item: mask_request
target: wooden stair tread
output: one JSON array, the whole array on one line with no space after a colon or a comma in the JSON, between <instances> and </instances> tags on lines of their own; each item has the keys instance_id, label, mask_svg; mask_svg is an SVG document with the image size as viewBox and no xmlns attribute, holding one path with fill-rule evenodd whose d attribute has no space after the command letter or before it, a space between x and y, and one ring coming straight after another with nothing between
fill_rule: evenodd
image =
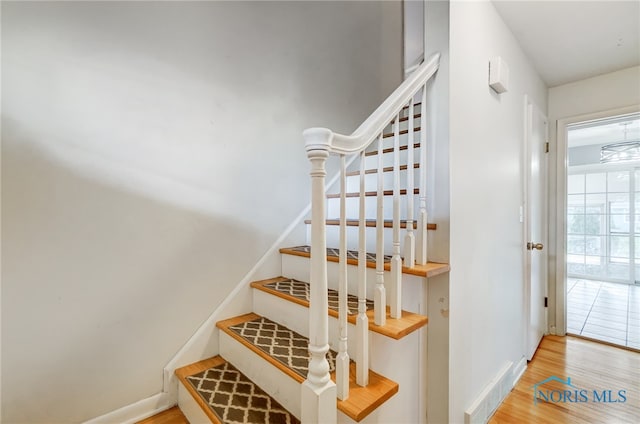
<instances>
[{"instance_id":1,"label":"wooden stair tread","mask_svg":"<svg viewBox=\"0 0 640 424\"><path fill-rule=\"evenodd\" d=\"M359 197L361 193L357 192L349 192L345 193L346 197ZM377 191L366 191L364 195L368 197L377 196ZM325 196L328 198L340 198L340 193L332 193ZM393 190L383 190L383 196L393 196ZM401 195L407 195L407 190L402 188L399 193ZM414 187L414 194L419 194L419 189Z\"/></svg>"},{"instance_id":2,"label":"wooden stair tread","mask_svg":"<svg viewBox=\"0 0 640 424\"><path fill-rule=\"evenodd\" d=\"M346 176L356 176L360 174L360 170L355 170L357 171L351 171L346 173ZM367 169L365 170L365 174L373 174L378 172L377 168L373 168L371 169ZM393 165L388 167L385 167L381 170L384 172L392 172L394 169ZM406 165L401 165L399 169L402 171L407 169L407 165L405 164ZM419 163L414 163L413 168L418 170L420 166Z\"/></svg>"},{"instance_id":3,"label":"wooden stair tread","mask_svg":"<svg viewBox=\"0 0 640 424\"><path fill-rule=\"evenodd\" d=\"M369 321L369 330L394 339L398 340L428 324L428 319L426 316L406 311L402 311L402 317L398 319L391 318L389 306L387 307L386 316L386 325L382 326L375 325L374 320L373 301L367 300L368 307L367 314ZM295 280L285 277L277 277L275 278L252 282L251 287L300 305L307 308L309 307L308 297L297 294L304 291L299 289L300 284L308 286L308 283ZM328 314L333 317L338 318L337 301L337 291L329 289L329 305ZM355 325L357 316L357 298L354 296L350 296L349 303L349 309L355 313L348 314L347 319L349 323ZM274 285L284 283L290 284L292 282L298 286L295 290L296 294L274 288Z\"/></svg>"},{"instance_id":4,"label":"wooden stair tread","mask_svg":"<svg viewBox=\"0 0 640 424\"><path fill-rule=\"evenodd\" d=\"M414 113L414 119L420 119L422 115L420 114L422 113ZM403 122L408 121L408 116L404 116L400 118L400 122ZM390 123L390 125L394 123L395 123L395 119L393 119ZM415 110L415 104L414 106L414 112Z\"/></svg>"},{"instance_id":5,"label":"wooden stair tread","mask_svg":"<svg viewBox=\"0 0 640 424\"><path fill-rule=\"evenodd\" d=\"M416 265L412 268L402 267L402 273L424 277L431 277L448 272L450 268L449 264L432 262L428 262L423 265ZM281 248L279 253L310 258L310 246L297 246L289 248ZM333 262L338 262L338 249L332 248L327 248L327 260ZM351 265L358 265L357 257L358 251L348 251L347 263ZM367 253L368 258L367 263L367 268L376 268L375 258L375 254ZM388 260L385 260L384 270L390 271L390 264ZM386 254L386 258L390 257Z\"/></svg>"},{"instance_id":6,"label":"wooden stair tread","mask_svg":"<svg viewBox=\"0 0 640 424\"><path fill-rule=\"evenodd\" d=\"M229 416L227 420L236 421L242 421L246 423L261 424L270 420L265 419L265 414L271 414L270 421L286 419L282 422L301 423L298 419L288 412L274 399L222 357L216 356L178 369L174 372L179 379L213 423L220 424L227 421L224 416L233 413L220 405L225 404L230 405L231 401L227 403L226 398L238 392L245 398L249 397L254 399L243 404L253 405L270 397L270 408L266 409L243 407L241 403L233 403L233 411L240 411L244 416L244 411L249 411L247 415L248 419L244 420ZM224 374L228 375L232 374L237 384L229 385L233 387L233 393L222 391L223 384L216 385L217 390L211 395L212 384L209 383L208 388L203 390L208 399L204 398L199 392L197 387L201 385L205 386L209 381L215 381ZM216 401L216 395L224 397L225 401Z\"/></svg>"},{"instance_id":7,"label":"wooden stair tread","mask_svg":"<svg viewBox=\"0 0 640 424\"><path fill-rule=\"evenodd\" d=\"M377 155L379 151L375 150L365 152L365 156L370 156ZM391 153L395 150L392 146L391 148L387 148L383 149L382 154ZM407 150L407 145L402 145L398 147L400 151L405 150ZM420 143L414 143L414 148L416 149L420 147Z\"/></svg>"},{"instance_id":8,"label":"wooden stair tread","mask_svg":"<svg viewBox=\"0 0 640 424\"><path fill-rule=\"evenodd\" d=\"M340 219L327 219L325 222L326 224L331 226L340 225ZM373 219L368 219L364 221L366 227L376 227L377 220ZM355 219L347 219L346 224L348 226L359 226L359 220ZM384 228L393 228L393 220L384 220ZM434 223L427 223L427 230L436 230L438 226ZM400 228L407 228L407 220L400 220ZM417 230L417 221L413 221L413 228ZM311 220L308 219L303 222L306 224L311 224Z\"/></svg>"},{"instance_id":9,"label":"wooden stair tread","mask_svg":"<svg viewBox=\"0 0 640 424\"><path fill-rule=\"evenodd\" d=\"M269 330L276 327L277 331L269 331L275 333L289 332L295 334L294 340L307 351L308 339L276 323L254 313L250 313L216 323L218 328L279 369L300 384L304 383L305 377L300 373L300 369L295 369L285 364L274 355L267 354L267 349L259 347L240 334L245 325L251 325L252 337L259 339L265 344L264 337L253 335L255 330L259 331L262 325L267 325ZM366 388L358 386L355 382L355 366L352 362L350 369L350 394L347 400L343 401L336 400L338 409L357 422L361 420L395 394L398 390L398 384L372 371L369 374L369 384ZM335 352L327 356L332 366ZM281 339L277 346L282 346L286 340ZM335 371L331 371L331 377L335 382ZM307 358L304 363L308 364ZM302 367L299 363L297 368Z\"/></svg>"},{"instance_id":10,"label":"wooden stair tread","mask_svg":"<svg viewBox=\"0 0 640 424\"><path fill-rule=\"evenodd\" d=\"M383 132L382 138L389 138L394 136L396 134L393 132L389 133L384 134ZM404 135L409 133L409 130L407 129L405 130L401 130L399 131L399 135ZM414 127L414 131L413 129L414 134L420 131L422 129L419 127Z\"/></svg>"}]
</instances>

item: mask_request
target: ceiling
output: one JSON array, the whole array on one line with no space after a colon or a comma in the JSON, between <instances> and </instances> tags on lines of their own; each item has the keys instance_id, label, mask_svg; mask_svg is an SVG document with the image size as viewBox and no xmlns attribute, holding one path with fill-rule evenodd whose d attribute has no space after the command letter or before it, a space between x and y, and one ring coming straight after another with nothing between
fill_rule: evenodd
<instances>
[{"instance_id":1,"label":"ceiling","mask_svg":"<svg viewBox=\"0 0 640 424\"><path fill-rule=\"evenodd\" d=\"M551 87L634 66L640 65L640 0L613 1L541 1L493 0L495 7L516 38L544 81Z\"/></svg>"}]
</instances>

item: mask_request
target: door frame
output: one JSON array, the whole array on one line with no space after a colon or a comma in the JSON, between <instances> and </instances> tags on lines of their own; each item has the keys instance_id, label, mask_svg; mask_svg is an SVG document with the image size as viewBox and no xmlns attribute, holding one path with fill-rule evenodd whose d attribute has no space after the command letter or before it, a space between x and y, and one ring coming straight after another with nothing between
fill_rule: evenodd
<instances>
[{"instance_id":1,"label":"door frame","mask_svg":"<svg viewBox=\"0 0 640 424\"><path fill-rule=\"evenodd\" d=\"M548 203L549 191L548 187L549 181L549 159L548 154L543 154L541 162L543 166L540 173L544 178L542 185L544 203L541 210L542 222L542 240L529 240L530 207L529 190L529 180L530 150L532 127L532 118L534 111L545 121L543 137L546 143L549 138L549 123L547 115L533 101L529 95L524 95L524 119L523 156L523 200L521 213L523 225L523 242L522 251L523 257L524 297L524 351L525 357L529 360L529 330L531 319L531 254L526 245L530 241L543 243L545 247L542 252L542 284L545 296L548 296L549 289L548 278L548 267L549 221L548 216L549 212ZM541 305L544 310L544 334L548 334L548 309Z\"/></svg>"},{"instance_id":2,"label":"door frame","mask_svg":"<svg viewBox=\"0 0 640 424\"><path fill-rule=\"evenodd\" d=\"M555 324L553 334L564 336L567 330L566 321L567 300L566 291L567 286L566 255L567 236L566 231L568 162L567 153L567 127L573 124L604 119L611 117L640 112L640 104L625 107L568 117L557 120L556 149L556 216L555 223L556 227L555 242L556 263L555 276L555 291L550 293L550 303L555 305Z\"/></svg>"}]
</instances>

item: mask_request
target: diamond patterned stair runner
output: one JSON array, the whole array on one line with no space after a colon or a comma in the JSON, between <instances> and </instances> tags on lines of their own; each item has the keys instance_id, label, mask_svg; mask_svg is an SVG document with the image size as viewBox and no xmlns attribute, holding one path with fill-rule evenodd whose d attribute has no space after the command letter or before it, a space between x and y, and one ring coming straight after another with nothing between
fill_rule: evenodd
<instances>
[{"instance_id":1,"label":"diamond patterned stair runner","mask_svg":"<svg viewBox=\"0 0 640 424\"><path fill-rule=\"evenodd\" d=\"M247 321L236 325L230 326L229 329L276 360L302 377L306 378L308 370L309 354L308 349L309 339L264 317L260 317L251 321ZM327 355L327 359L330 367L330 372L335 371L335 358L337 354L330 350Z\"/></svg>"},{"instance_id":2,"label":"diamond patterned stair runner","mask_svg":"<svg viewBox=\"0 0 640 424\"><path fill-rule=\"evenodd\" d=\"M301 422L283 408L279 403L272 398L228 362L225 362L189 377L188 375L187 380L197 392L222 423L237 424L264 424L268 423L287 424L297 424Z\"/></svg>"},{"instance_id":3,"label":"diamond patterned stair runner","mask_svg":"<svg viewBox=\"0 0 640 424\"><path fill-rule=\"evenodd\" d=\"M310 297L309 292L309 283L291 279L281 281L277 281L264 285L268 288L294 297L308 302ZM338 312L338 303L339 295L338 291L332 289L328 289L328 296L329 308ZM348 315L357 315L358 311L358 297L353 295L348 295ZM371 310L375 307L373 301L367 299L366 304L367 310Z\"/></svg>"},{"instance_id":4,"label":"diamond patterned stair runner","mask_svg":"<svg viewBox=\"0 0 640 424\"><path fill-rule=\"evenodd\" d=\"M310 254L310 246L306 245L288 248L291 250L304 253ZM328 247L327 250L327 256L339 258L339 249ZM358 251L352 250L347 250L347 259L358 260ZM366 253L366 260L369 262L376 262L376 254L372 253ZM392 257L391 255L384 255L384 262L390 262Z\"/></svg>"}]
</instances>

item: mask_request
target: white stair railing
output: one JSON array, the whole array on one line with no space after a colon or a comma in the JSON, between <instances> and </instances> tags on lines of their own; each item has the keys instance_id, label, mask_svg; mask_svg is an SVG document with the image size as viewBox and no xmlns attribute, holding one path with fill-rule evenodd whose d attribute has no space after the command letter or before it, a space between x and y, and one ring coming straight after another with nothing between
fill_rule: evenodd
<instances>
[{"instance_id":1,"label":"white stair railing","mask_svg":"<svg viewBox=\"0 0 640 424\"><path fill-rule=\"evenodd\" d=\"M303 132L308 157L311 163L311 197L312 201L309 342L310 361L308 374L302 389L302 422L334 423L337 418L335 398L346 399L348 395L348 366L346 322L347 311L346 252L346 224L344 175L346 171L345 155L359 153L361 158L360 186L359 251L358 312L356 334L356 367L356 382L361 385L368 384L368 359L366 306L366 263L364 228L366 224L364 217L364 150L378 139L378 183L377 192L376 283L374 291L374 324L385 325L386 313L386 291L384 283L383 213L382 160L383 129L393 120L394 185L393 190L393 253L390 266L393 283L390 310L392 318L400 318L402 301L402 260L400 256L400 180L399 147L401 112L407 105L409 112L407 131L411 146L409 155L413 156L413 97L422 94L419 197L420 205L418 215L417 248L405 247L405 256L415 249L418 263L426 263L426 163L425 112L427 83L438 69L439 53L422 64L350 135L342 135L325 128L309 128ZM336 380L339 388L331 381L326 354L329 348L328 342L326 228L325 162L331 154L341 155L340 259L341 263L339 289L339 314L340 330L338 370ZM413 178L406 186L407 197L413 200ZM413 163L407 163L407 175L413 174ZM413 227L413 215L408 215L407 227ZM404 266L414 266L410 256ZM414 234L408 229L408 240Z\"/></svg>"}]
</instances>

